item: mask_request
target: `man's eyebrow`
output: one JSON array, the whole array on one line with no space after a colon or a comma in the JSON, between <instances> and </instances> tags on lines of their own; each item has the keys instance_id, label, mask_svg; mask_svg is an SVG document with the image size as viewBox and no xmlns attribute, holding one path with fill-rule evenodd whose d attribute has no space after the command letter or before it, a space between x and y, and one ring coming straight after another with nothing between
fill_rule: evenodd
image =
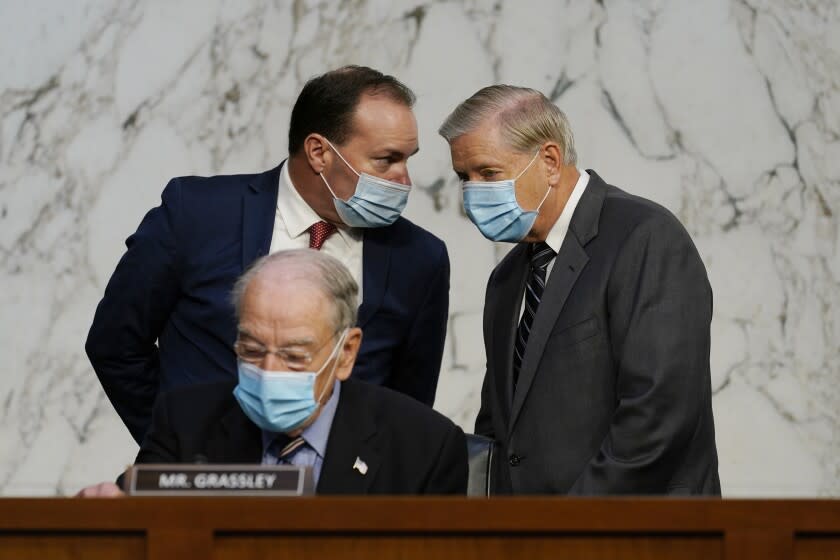
<instances>
[{"instance_id":1,"label":"man's eyebrow","mask_svg":"<svg viewBox=\"0 0 840 560\"><path fill-rule=\"evenodd\" d=\"M311 345L315 343L314 339L310 337L300 337L302 338L291 339L287 341L283 344L283 347L303 346L307 346Z\"/></svg>"},{"instance_id":2,"label":"man's eyebrow","mask_svg":"<svg viewBox=\"0 0 840 560\"><path fill-rule=\"evenodd\" d=\"M502 169L501 165L484 162L479 162L479 163L466 166L466 169L457 169L453 168L453 171L457 174L461 175L461 174L465 175L471 171L481 171L487 169Z\"/></svg>"},{"instance_id":3,"label":"man's eyebrow","mask_svg":"<svg viewBox=\"0 0 840 560\"><path fill-rule=\"evenodd\" d=\"M308 346L313 344L317 341L310 337L303 337L289 340L284 343L283 347L302 346ZM244 337L252 340L260 344L264 344L244 328L238 328L238 334L240 338Z\"/></svg>"},{"instance_id":4,"label":"man's eyebrow","mask_svg":"<svg viewBox=\"0 0 840 560\"><path fill-rule=\"evenodd\" d=\"M253 335L246 329L241 327L237 327L237 333L239 337L243 337L242 336L254 339Z\"/></svg>"},{"instance_id":5,"label":"man's eyebrow","mask_svg":"<svg viewBox=\"0 0 840 560\"><path fill-rule=\"evenodd\" d=\"M411 157L415 155L419 152L420 149L418 145L408 156L402 150L394 148L383 148L381 153L386 155L388 157L397 157L402 158L407 157Z\"/></svg>"}]
</instances>

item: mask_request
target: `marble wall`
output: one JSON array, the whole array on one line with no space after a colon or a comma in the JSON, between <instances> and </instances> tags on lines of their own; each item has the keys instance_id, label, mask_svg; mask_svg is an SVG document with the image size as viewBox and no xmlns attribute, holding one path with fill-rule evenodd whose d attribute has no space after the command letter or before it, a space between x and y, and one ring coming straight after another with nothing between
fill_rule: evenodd
<instances>
[{"instance_id":1,"label":"marble wall","mask_svg":"<svg viewBox=\"0 0 840 560\"><path fill-rule=\"evenodd\" d=\"M98 299L129 235L172 175L252 172L270 168L285 156L289 109L306 78L346 63L362 63L397 75L416 90L422 150L413 162L414 191L406 215L447 241L452 259L451 317L437 408L470 429L477 408L484 361L480 332L483 290L487 274L509 247L486 242L463 216L446 146L434 131L455 104L485 84L507 82L541 89L566 111L575 130L581 162L614 184L664 204L682 219L702 252L715 292L712 358L715 414L724 493L729 496L840 495L840 232L840 9L834 0L246 0L90 0L34 2L11 0L0 3L0 433L0 494L69 494L88 483L110 478L134 458L135 446L102 392L82 347Z\"/></svg>"}]
</instances>

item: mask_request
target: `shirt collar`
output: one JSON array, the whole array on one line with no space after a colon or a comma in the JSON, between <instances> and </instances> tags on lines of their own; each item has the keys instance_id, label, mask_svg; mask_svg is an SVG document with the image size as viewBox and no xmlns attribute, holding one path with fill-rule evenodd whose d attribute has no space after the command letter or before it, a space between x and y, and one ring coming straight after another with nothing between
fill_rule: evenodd
<instances>
[{"instance_id":1,"label":"shirt collar","mask_svg":"<svg viewBox=\"0 0 840 560\"><path fill-rule=\"evenodd\" d=\"M566 237L574 211L588 183L590 176L584 169L578 169L579 173L579 177L559 217L547 235L545 242L557 253L558 253Z\"/></svg>"},{"instance_id":2,"label":"shirt collar","mask_svg":"<svg viewBox=\"0 0 840 560\"><path fill-rule=\"evenodd\" d=\"M289 171L288 159L282 166L279 183L276 213L285 227L289 238L294 239L306 234L311 226L323 219L304 201L292 182ZM358 240L361 236L361 231L353 228L339 227L337 231L342 240L349 245L350 240Z\"/></svg>"},{"instance_id":3,"label":"shirt collar","mask_svg":"<svg viewBox=\"0 0 840 560\"><path fill-rule=\"evenodd\" d=\"M335 380L332 394L328 400L321 409L320 413L313 423L303 430L301 435L305 441L317 454L323 461L327 443L339 399L341 386L340 381ZM263 430L262 434L263 450L267 449L279 434L271 431Z\"/></svg>"}]
</instances>

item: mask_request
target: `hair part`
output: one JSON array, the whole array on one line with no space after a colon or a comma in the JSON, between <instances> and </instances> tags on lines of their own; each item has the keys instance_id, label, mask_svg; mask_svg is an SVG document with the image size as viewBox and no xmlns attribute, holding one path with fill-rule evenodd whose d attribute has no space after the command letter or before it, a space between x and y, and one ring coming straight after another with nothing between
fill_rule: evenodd
<instances>
[{"instance_id":1,"label":"hair part","mask_svg":"<svg viewBox=\"0 0 840 560\"><path fill-rule=\"evenodd\" d=\"M553 103L540 92L533 89L501 84L484 87L457 106L437 131L450 144L457 138L474 130L487 122L497 122L502 139L512 148L523 153L532 153L547 141L553 141L561 145L565 165L577 165L577 158L572 131L566 115Z\"/></svg>"},{"instance_id":2,"label":"hair part","mask_svg":"<svg viewBox=\"0 0 840 560\"><path fill-rule=\"evenodd\" d=\"M354 113L363 95L383 95L410 108L415 104L415 95L407 86L394 77L365 66L348 65L325 73L309 80L302 89L293 107L290 121L288 146L289 154L296 154L302 149L305 139L312 133L321 134L337 145L343 144L352 133Z\"/></svg>"},{"instance_id":3,"label":"hair part","mask_svg":"<svg viewBox=\"0 0 840 560\"><path fill-rule=\"evenodd\" d=\"M352 327L357 323L358 293L358 285L347 268L337 259L319 251L311 249L282 250L259 258L236 280L231 293L231 299L237 320L241 318L242 302L246 291L251 282L270 266L281 266L290 279L304 277L311 280L327 298L333 308L333 318L336 332Z\"/></svg>"}]
</instances>

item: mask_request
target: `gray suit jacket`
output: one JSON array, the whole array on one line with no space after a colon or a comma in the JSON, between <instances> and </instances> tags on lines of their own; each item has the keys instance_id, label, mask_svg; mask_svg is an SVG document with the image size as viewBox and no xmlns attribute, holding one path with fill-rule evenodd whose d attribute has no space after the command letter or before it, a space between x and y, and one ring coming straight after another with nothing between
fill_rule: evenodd
<instances>
[{"instance_id":1,"label":"gray suit jacket","mask_svg":"<svg viewBox=\"0 0 840 560\"><path fill-rule=\"evenodd\" d=\"M484 332L487 366L475 432L497 439L502 450L496 468L496 493L642 494L721 494L711 402L709 351L713 296L703 263L687 232L676 218L663 207L607 184L590 169L590 181L573 215L569 231L558 254L534 320L515 393L512 389L513 346L528 267L528 244L518 244L493 271L488 282L484 314Z\"/></svg>"}]
</instances>

